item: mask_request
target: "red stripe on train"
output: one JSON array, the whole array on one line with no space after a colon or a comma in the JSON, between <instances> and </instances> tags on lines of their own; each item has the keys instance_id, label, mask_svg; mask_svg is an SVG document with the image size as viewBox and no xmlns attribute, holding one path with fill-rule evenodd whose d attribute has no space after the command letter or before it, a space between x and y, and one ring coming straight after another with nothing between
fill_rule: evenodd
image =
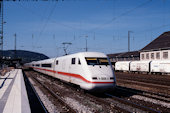
<instances>
[{"instance_id":1,"label":"red stripe on train","mask_svg":"<svg viewBox=\"0 0 170 113\"><path fill-rule=\"evenodd\" d=\"M61 75L69 76L73 77L78 78L88 83L93 83L104 84L108 84L109 83L110 84L115 82L95 82L89 81L80 75L78 74L69 73L57 71L46 69L34 67L31 68L33 68L42 70L47 71L54 73L57 73Z\"/></svg>"}]
</instances>

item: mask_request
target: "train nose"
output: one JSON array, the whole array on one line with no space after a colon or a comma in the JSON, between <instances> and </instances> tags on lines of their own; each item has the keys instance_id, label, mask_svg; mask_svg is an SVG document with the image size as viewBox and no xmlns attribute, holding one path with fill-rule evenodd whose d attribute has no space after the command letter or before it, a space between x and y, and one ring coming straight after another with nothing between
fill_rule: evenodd
<instances>
[{"instance_id":1,"label":"train nose","mask_svg":"<svg viewBox=\"0 0 170 113\"><path fill-rule=\"evenodd\" d=\"M100 93L112 91L115 89L116 85L117 84L112 83L114 84L106 84L108 85L104 84L99 84L95 85L91 90L88 91L93 92Z\"/></svg>"},{"instance_id":2,"label":"train nose","mask_svg":"<svg viewBox=\"0 0 170 113\"><path fill-rule=\"evenodd\" d=\"M106 77L100 76L102 77L92 77L92 80L114 80L114 77Z\"/></svg>"}]
</instances>

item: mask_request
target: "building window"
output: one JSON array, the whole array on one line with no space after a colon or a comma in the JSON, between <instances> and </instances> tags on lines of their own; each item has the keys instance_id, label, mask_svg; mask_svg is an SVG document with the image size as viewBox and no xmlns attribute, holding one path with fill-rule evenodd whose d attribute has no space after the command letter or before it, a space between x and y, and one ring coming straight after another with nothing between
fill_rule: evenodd
<instances>
[{"instance_id":1,"label":"building window","mask_svg":"<svg viewBox=\"0 0 170 113\"><path fill-rule=\"evenodd\" d=\"M141 55L143 60L144 60L144 54Z\"/></svg>"},{"instance_id":2,"label":"building window","mask_svg":"<svg viewBox=\"0 0 170 113\"><path fill-rule=\"evenodd\" d=\"M151 59L154 59L154 53L151 53Z\"/></svg>"},{"instance_id":3,"label":"building window","mask_svg":"<svg viewBox=\"0 0 170 113\"><path fill-rule=\"evenodd\" d=\"M72 61L71 64L75 64L75 60L77 59L73 58L72 57Z\"/></svg>"},{"instance_id":4,"label":"building window","mask_svg":"<svg viewBox=\"0 0 170 113\"><path fill-rule=\"evenodd\" d=\"M149 59L149 53L146 54L146 59Z\"/></svg>"},{"instance_id":5,"label":"building window","mask_svg":"<svg viewBox=\"0 0 170 113\"><path fill-rule=\"evenodd\" d=\"M160 52L157 52L156 55L156 59L160 59Z\"/></svg>"},{"instance_id":6,"label":"building window","mask_svg":"<svg viewBox=\"0 0 170 113\"><path fill-rule=\"evenodd\" d=\"M163 58L166 59L168 58L168 52L163 52Z\"/></svg>"}]
</instances>

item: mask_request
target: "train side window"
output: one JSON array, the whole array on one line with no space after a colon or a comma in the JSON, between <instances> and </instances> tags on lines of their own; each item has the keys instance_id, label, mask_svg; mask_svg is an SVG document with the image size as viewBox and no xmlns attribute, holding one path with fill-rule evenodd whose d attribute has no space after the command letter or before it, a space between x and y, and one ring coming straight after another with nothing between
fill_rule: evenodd
<instances>
[{"instance_id":1,"label":"train side window","mask_svg":"<svg viewBox=\"0 0 170 113\"><path fill-rule=\"evenodd\" d=\"M80 59L78 59L78 64L81 65Z\"/></svg>"},{"instance_id":2,"label":"train side window","mask_svg":"<svg viewBox=\"0 0 170 113\"><path fill-rule=\"evenodd\" d=\"M41 67L46 67L51 68L52 66L52 64L41 64Z\"/></svg>"},{"instance_id":3,"label":"train side window","mask_svg":"<svg viewBox=\"0 0 170 113\"><path fill-rule=\"evenodd\" d=\"M59 61L57 59L56 64L57 66Z\"/></svg>"},{"instance_id":4,"label":"train side window","mask_svg":"<svg viewBox=\"0 0 170 113\"><path fill-rule=\"evenodd\" d=\"M37 67L41 66L39 65L41 64L36 64Z\"/></svg>"},{"instance_id":5,"label":"train side window","mask_svg":"<svg viewBox=\"0 0 170 113\"><path fill-rule=\"evenodd\" d=\"M76 63L76 59L74 58L72 58L72 60L71 64L75 64Z\"/></svg>"}]
</instances>

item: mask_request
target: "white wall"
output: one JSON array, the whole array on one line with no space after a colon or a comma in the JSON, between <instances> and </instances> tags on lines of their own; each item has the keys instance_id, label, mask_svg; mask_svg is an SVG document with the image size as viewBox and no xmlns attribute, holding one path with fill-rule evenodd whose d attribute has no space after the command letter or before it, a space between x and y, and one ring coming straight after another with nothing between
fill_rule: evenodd
<instances>
[{"instance_id":1,"label":"white wall","mask_svg":"<svg viewBox=\"0 0 170 113\"><path fill-rule=\"evenodd\" d=\"M161 50L159 51L154 51L144 52L140 52L140 60L170 60L170 50ZM164 52L168 52L168 58L163 58L163 54ZM160 53L160 59L157 59L156 57L156 53L160 52L158 53ZM146 59L146 56L149 52L149 59ZM151 54L154 53L154 59L151 58ZM142 54L144 54L144 59L142 59Z\"/></svg>"}]
</instances>

